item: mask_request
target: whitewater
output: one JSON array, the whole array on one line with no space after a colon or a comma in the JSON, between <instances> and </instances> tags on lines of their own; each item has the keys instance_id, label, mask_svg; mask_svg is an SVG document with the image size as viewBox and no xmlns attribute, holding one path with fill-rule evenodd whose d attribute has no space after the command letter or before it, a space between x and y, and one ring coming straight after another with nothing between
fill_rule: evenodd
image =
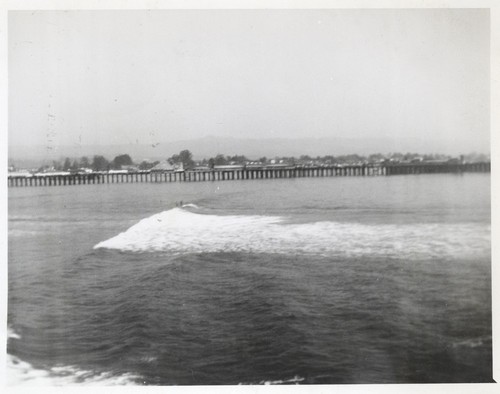
<instances>
[{"instance_id":1,"label":"whitewater","mask_svg":"<svg viewBox=\"0 0 500 394\"><path fill-rule=\"evenodd\" d=\"M150 216L142 220L125 231L112 238L96 244L93 249L112 249L134 252L206 253L227 252L266 253L291 253L318 254L351 257L374 256L396 256L408 259L442 257L473 256L489 247L489 228L477 223L454 223L448 224L432 223L404 225L400 224L388 224L378 225L322 221L310 223L288 223L289 218L274 216L245 216L201 214L181 208L176 208Z\"/></svg>"}]
</instances>

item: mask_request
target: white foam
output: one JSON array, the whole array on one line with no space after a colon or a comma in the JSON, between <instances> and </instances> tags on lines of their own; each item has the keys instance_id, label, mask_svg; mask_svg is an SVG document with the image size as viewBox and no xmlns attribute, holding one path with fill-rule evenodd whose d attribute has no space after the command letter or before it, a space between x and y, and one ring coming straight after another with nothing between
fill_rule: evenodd
<instances>
[{"instance_id":1,"label":"white foam","mask_svg":"<svg viewBox=\"0 0 500 394\"><path fill-rule=\"evenodd\" d=\"M296 376L290 379L283 380L267 381L262 381L258 384L270 385L274 385L289 384L293 383L298 384L306 379L297 375Z\"/></svg>"},{"instance_id":2,"label":"white foam","mask_svg":"<svg viewBox=\"0 0 500 394\"><path fill-rule=\"evenodd\" d=\"M277 385L288 384L292 384L292 383L297 385L305 380L305 378L295 375L294 377L290 379L278 380L263 380L258 383L260 385ZM240 385L252 385L256 383L241 383L241 382L237 384Z\"/></svg>"},{"instance_id":3,"label":"white foam","mask_svg":"<svg viewBox=\"0 0 500 394\"><path fill-rule=\"evenodd\" d=\"M491 336L483 336L481 337L471 338L454 343L453 346L454 348L461 347L472 348L476 348L482 346L483 346L488 343L491 342L492 338Z\"/></svg>"},{"instance_id":4,"label":"white foam","mask_svg":"<svg viewBox=\"0 0 500 394\"><path fill-rule=\"evenodd\" d=\"M190 208L199 209L199 207L195 204L190 203L182 205L182 208Z\"/></svg>"},{"instance_id":5,"label":"white foam","mask_svg":"<svg viewBox=\"0 0 500 394\"><path fill-rule=\"evenodd\" d=\"M50 386L87 385L100 386L127 385L135 385L139 377L132 374L128 374L114 375L108 372L103 372L97 373L93 371L83 370L77 368L73 366L60 366L54 367L48 370L35 368L30 364L11 355L7 355L7 385L12 386Z\"/></svg>"},{"instance_id":6,"label":"white foam","mask_svg":"<svg viewBox=\"0 0 500 394\"><path fill-rule=\"evenodd\" d=\"M95 245L94 249L103 248L140 252L167 251L173 253L246 252L257 253L308 253L347 257L366 256L390 256L411 258L445 257L450 256L483 256L490 253L490 227L476 223L448 224L431 224L427 223L402 225L396 224L378 225L324 221L311 223L292 224L284 222L284 218L269 216L225 216L196 214L177 207L142 220L121 234Z\"/></svg>"},{"instance_id":7,"label":"white foam","mask_svg":"<svg viewBox=\"0 0 500 394\"><path fill-rule=\"evenodd\" d=\"M12 328L8 327L7 330L7 338L10 339L21 339L21 336L15 332Z\"/></svg>"},{"instance_id":8,"label":"white foam","mask_svg":"<svg viewBox=\"0 0 500 394\"><path fill-rule=\"evenodd\" d=\"M39 233L38 231L28 230L13 229L9 229L8 232L8 234L9 238L14 237L21 237L37 235Z\"/></svg>"}]
</instances>

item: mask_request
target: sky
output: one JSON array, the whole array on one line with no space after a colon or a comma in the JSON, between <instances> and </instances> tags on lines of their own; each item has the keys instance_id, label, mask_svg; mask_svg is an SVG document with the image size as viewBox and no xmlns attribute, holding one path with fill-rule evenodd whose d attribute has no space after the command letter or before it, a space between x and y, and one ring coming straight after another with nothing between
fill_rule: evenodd
<instances>
[{"instance_id":1,"label":"sky","mask_svg":"<svg viewBox=\"0 0 500 394\"><path fill-rule=\"evenodd\" d=\"M353 144L352 150L378 139L389 140L402 151L414 151L415 144L431 153L438 146L452 153L489 152L490 138L489 11L485 9L332 10L203 10L101 11L9 11L8 18L9 146L33 146L136 144L152 144L213 136L239 138L348 138Z\"/></svg>"}]
</instances>

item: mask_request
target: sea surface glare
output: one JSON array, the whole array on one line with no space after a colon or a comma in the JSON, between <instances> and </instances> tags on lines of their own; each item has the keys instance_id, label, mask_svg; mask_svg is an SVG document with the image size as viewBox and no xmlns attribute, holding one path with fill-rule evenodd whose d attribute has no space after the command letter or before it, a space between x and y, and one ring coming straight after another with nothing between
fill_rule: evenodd
<instances>
[{"instance_id":1,"label":"sea surface glare","mask_svg":"<svg viewBox=\"0 0 500 394\"><path fill-rule=\"evenodd\" d=\"M186 385L292 383L311 384L366 383L492 382L490 174L436 174L383 177L353 177L282 179L188 183L114 184L9 188L8 269L8 379L10 384L95 384Z\"/></svg>"}]
</instances>

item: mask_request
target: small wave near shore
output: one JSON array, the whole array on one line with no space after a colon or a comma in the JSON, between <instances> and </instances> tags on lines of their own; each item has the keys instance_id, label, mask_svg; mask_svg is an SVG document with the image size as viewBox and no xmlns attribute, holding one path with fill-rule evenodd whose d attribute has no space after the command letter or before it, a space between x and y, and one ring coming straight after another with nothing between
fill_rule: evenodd
<instances>
[{"instance_id":1,"label":"small wave near shore","mask_svg":"<svg viewBox=\"0 0 500 394\"><path fill-rule=\"evenodd\" d=\"M68 366L60 365L48 368L37 367L10 354L6 354L6 385L12 386L97 386L136 385L140 383L140 377L131 373L121 374L114 374L110 372L100 372L81 369L75 366ZM15 332L12 328L8 327L7 332L7 337L8 341L15 340L22 340L21 336Z\"/></svg>"}]
</instances>

